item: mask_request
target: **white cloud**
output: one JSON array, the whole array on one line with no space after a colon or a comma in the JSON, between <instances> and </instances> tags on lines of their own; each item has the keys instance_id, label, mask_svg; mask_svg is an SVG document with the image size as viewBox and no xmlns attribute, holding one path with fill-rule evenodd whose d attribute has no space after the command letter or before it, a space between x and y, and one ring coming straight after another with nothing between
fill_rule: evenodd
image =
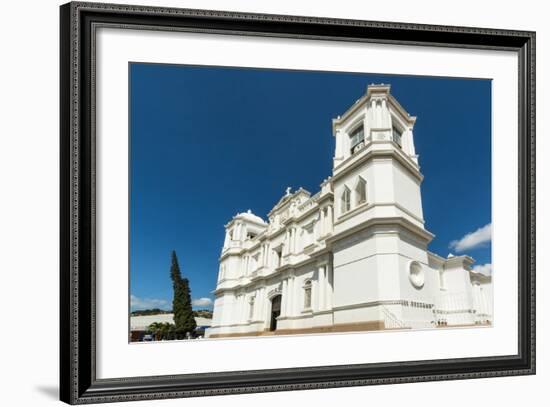
<instances>
[{"instance_id":1,"label":"white cloud","mask_svg":"<svg viewBox=\"0 0 550 407\"><path fill-rule=\"evenodd\" d=\"M488 264L478 265L477 265L473 267L473 271L477 272L482 274L489 275L492 273L492 264L490 263L486 263Z\"/></svg>"},{"instance_id":2,"label":"white cloud","mask_svg":"<svg viewBox=\"0 0 550 407\"><path fill-rule=\"evenodd\" d=\"M212 305L212 301L210 298L204 297L202 298L200 298L192 300L192 305L198 307L208 307Z\"/></svg>"},{"instance_id":3,"label":"white cloud","mask_svg":"<svg viewBox=\"0 0 550 407\"><path fill-rule=\"evenodd\" d=\"M170 305L169 301L163 299L141 298L131 294L130 299L131 310L140 310L157 308L162 309L170 309Z\"/></svg>"},{"instance_id":4,"label":"white cloud","mask_svg":"<svg viewBox=\"0 0 550 407\"><path fill-rule=\"evenodd\" d=\"M491 241L492 233L492 227L491 222L473 232L467 234L460 239L459 240L455 240L450 243L449 247L457 252L463 252L467 250L477 248L482 246Z\"/></svg>"}]
</instances>

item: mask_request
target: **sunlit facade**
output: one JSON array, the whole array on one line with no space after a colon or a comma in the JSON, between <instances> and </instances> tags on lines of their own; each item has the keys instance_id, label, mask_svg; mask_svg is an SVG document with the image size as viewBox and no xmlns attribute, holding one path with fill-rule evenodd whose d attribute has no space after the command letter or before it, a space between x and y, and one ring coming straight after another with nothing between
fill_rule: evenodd
<instances>
[{"instance_id":1,"label":"sunlit facade","mask_svg":"<svg viewBox=\"0 0 550 407\"><path fill-rule=\"evenodd\" d=\"M390 85L368 85L367 92L343 114L332 121L335 144L332 175L321 183L319 192L313 195L301 188L293 192L289 188L269 213L267 221L249 211L238 214L227 224L224 245L221 253L212 327L207 330L206 336L213 337L422 328L457 326L491 325L492 319L492 277L472 270L473 259L466 255L443 258L426 250L434 235L424 228L421 191L422 175L414 145L413 130L416 118L409 115L390 93Z\"/></svg>"}]
</instances>

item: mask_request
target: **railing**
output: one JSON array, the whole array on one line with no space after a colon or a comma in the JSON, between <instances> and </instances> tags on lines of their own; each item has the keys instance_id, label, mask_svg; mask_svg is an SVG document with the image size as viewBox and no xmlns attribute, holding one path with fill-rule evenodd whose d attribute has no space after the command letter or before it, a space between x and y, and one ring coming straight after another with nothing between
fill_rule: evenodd
<instances>
[{"instance_id":1,"label":"railing","mask_svg":"<svg viewBox=\"0 0 550 407\"><path fill-rule=\"evenodd\" d=\"M472 321L477 324L490 324L492 321L492 316L490 313L490 307L483 303L488 299L477 298L475 293L460 292L458 293L443 293L435 299L434 316L437 325L443 325L463 323L471 323Z\"/></svg>"},{"instance_id":2,"label":"railing","mask_svg":"<svg viewBox=\"0 0 550 407\"><path fill-rule=\"evenodd\" d=\"M443 293L436 297L435 306L435 313L447 313L466 312L470 311L473 307L472 301L469 295L465 292L461 292L457 293Z\"/></svg>"},{"instance_id":3,"label":"railing","mask_svg":"<svg viewBox=\"0 0 550 407\"><path fill-rule=\"evenodd\" d=\"M408 328L404 322L395 316L396 315L384 306L381 306L383 316L384 326L385 328L394 329L403 329Z\"/></svg>"}]
</instances>

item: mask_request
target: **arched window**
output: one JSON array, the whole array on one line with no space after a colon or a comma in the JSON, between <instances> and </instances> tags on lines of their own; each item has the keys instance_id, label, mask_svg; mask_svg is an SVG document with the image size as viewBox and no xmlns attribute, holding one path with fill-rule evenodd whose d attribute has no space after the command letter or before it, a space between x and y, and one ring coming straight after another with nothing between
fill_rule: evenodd
<instances>
[{"instance_id":1,"label":"arched window","mask_svg":"<svg viewBox=\"0 0 550 407\"><path fill-rule=\"evenodd\" d=\"M356 194L356 204L359 205L366 202L367 200L367 191L366 186L367 188L366 181L361 177L359 177L355 190Z\"/></svg>"},{"instance_id":2,"label":"arched window","mask_svg":"<svg viewBox=\"0 0 550 407\"><path fill-rule=\"evenodd\" d=\"M360 125L351 132L349 138L350 136L350 146L351 154L355 153L358 150L364 146L364 130L363 125Z\"/></svg>"},{"instance_id":3,"label":"arched window","mask_svg":"<svg viewBox=\"0 0 550 407\"><path fill-rule=\"evenodd\" d=\"M351 192L347 186L345 186L341 198L341 213L343 214L347 212L351 209Z\"/></svg>"},{"instance_id":4,"label":"arched window","mask_svg":"<svg viewBox=\"0 0 550 407\"><path fill-rule=\"evenodd\" d=\"M304 284L303 286L304 294L304 309L309 309L311 308L312 292L312 284L311 280L307 280Z\"/></svg>"}]
</instances>

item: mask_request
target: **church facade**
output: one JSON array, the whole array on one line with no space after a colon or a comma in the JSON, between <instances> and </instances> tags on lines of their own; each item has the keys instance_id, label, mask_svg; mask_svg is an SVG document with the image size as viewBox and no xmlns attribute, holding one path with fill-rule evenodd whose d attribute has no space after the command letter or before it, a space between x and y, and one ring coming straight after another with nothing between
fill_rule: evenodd
<instances>
[{"instance_id":1,"label":"church facade","mask_svg":"<svg viewBox=\"0 0 550 407\"><path fill-rule=\"evenodd\" d=\"M434 237L424 226L421 191L422 175L414 145L413 132L415 121L390 93L390 85L369 85L364 95L332 123L335 146L332 175L321 183L319 192L313 195L301 188L293 192L289 189L269 213L267 221L249 211L238 214L225 225L226 235L220 259L212 326L206 332L207 338L302 333L431 328L453 326L491 325L492 321L492 277L472 270L473 259L467 255L442 257L427 250L428 245Z\"/></svg>"}]
</instances>

